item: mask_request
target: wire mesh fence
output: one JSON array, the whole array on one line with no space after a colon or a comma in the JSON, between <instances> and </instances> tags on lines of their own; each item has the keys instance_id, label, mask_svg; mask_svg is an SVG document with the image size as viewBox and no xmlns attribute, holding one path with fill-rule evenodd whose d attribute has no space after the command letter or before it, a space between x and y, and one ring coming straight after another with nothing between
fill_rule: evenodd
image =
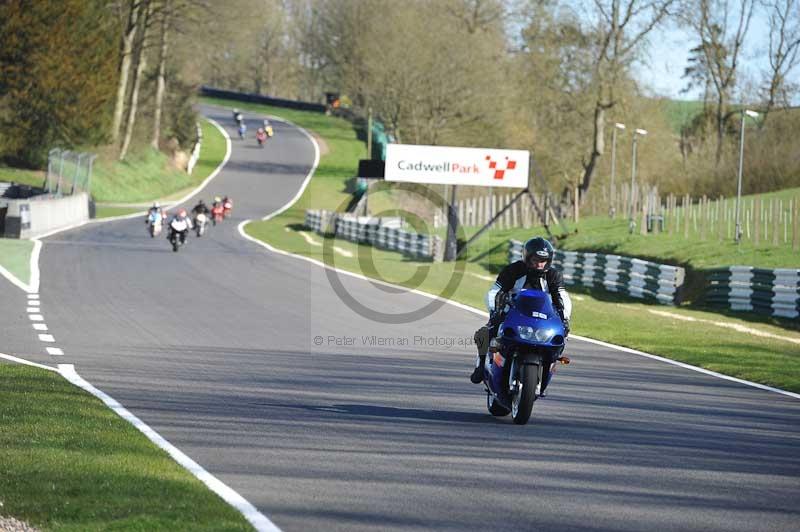
<instances>
[{"instance_id":1,"label":"wire mesh fence","mask_svg":"<svg viewBox=\"0 0 800 532\"><path fill-rule=\"evenodd\" d=\"M82 192L90 193L92 168L96 155L84 152L76 152L54 148L49 151L47 173L44 185L45 193L56 196L70 195Z\"/></svg>"}]
</instances>

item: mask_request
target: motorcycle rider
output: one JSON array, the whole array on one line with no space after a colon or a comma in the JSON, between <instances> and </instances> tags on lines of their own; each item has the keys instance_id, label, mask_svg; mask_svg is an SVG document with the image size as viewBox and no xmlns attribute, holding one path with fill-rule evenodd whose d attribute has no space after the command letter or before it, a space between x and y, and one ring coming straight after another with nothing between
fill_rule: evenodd
<instances>
[{"instance_id":1,"label":"motorcycle rider","mask_svg":"<svg viewBox=\"0 0 800 532\"><path fill-rule=\"evenodd\" d=\"M175 216L170 221L169 225L170 231L169 237L171 241L173 233L177 233L181 244L185 244L187 233L192 227L191 220L188 218L186 209L181 208Z\"/></svg>"},{"instance_id":2,"label":"motorcycle rider","mask_svg":"<svg viewBox=\"0 0 800 532\"><path fill-rule=\"evenodd\" d=\"M572 305L571 300L564 286L562 273L552 266L555 250L549 241L540 237L534 237L525 242L523 249L523 260L512 263L501 270L494 285L489 289L485 299L491 317L488 323L477 331L474 336L478 351L477 364L470 378L472 383L479 384L483 381L483 368L490 341L497 336L499 327L506 314L506 304L509 298L524 289L531 288L541 289L550 294L553 305L563 322L565 330L565 338L569 334ZM550 379L550 367L542 380L541 395L544 396L544 391Z\"/></svg>"},{"instance_id":3,"label":"motorcycle rider","mask_svg":"<svg viewBox=\"0 0 800 532\"><path fill-rule=\"evenodd\" d=\"M152 206L148 209L145 221L145 225L149 225L153 223L159 222L164 220L164 213L160 206L159 202L154 202Z\"/></svg>"},{"instance_id":4,"label":"motorcycle rider","mask_svg":"<svg viewBox=\"0 0 800 532\"><path fill-rule=\"evenodd\" d=\"M193 208L191 212L195 218L199 214L204 214L208 216L210 211L208 207L205 203L203 199L200 199L198 203Z\"/></svg>"},{"instance_id":5,"label":"motorcycle rider","mask_svg":"<svg viewBox=\"0 0 800 532\"><path fill-rule=\"evenodd\" d=\"M198 216L202 213L206 218L206 222L210 215L210 210L202 198L198 203L193 207L191 212L192 214L193 223L196 225L200 223Z\"/></svg>"},{"instance_id":6,"label":"motorcycle rider","mask_svg":"<svg viewBox=\"0 0 800 532\"><path fill-rule=\"evenodd\" d=\"M222 202L225 217L229 217L232 210L233 204L232 199L230 199L227 195L223 197Z\"/></svg>"},{"instance_id":7,"label":"motorcycle rider","mask_svg":"<svg viewBox=\"0 0 800 532\"><path fill-rule=\"evenodd\" d=\"M256 139L259 145L259 146L264 147L263 146L266 141L268 137L267 134L263 128L259 128L256 133Z\"/></svg>"},{"instance_id":8,"label":"motorcycle rider","mask_svg":"<svg viewBox=\"0 0 800 532\"><path fill-rule=\"evenodd\" d=\"M222 198L216 195L212 204L211 212L212 216L212 224L216 225L217 221L222 219L224 215L224 208L222 204Z\"/></svg>"}]
</instances>

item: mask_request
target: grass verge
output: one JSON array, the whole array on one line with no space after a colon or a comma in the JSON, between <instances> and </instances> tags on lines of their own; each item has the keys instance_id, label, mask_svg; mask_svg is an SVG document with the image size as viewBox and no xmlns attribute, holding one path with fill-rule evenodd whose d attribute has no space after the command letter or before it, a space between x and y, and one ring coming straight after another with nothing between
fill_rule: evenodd
<instances>
[{"instance_id":1,"label":"grass verge","mask_svg":"<svg viewBox=\"0 0 800 532\"><path fill-rule=\"evenodd\" d=\"M633 301L608 293L582 293L572 290L576 295L573 322L575 333L659 355L730 375L800 393L800 334L775 325L771 320L755 324L751 315L733 316L682 308L673 308ZM500 230L477 241L466 260L453 264L437 264L411 260L398 254L336 239L336 246L353 254L352 258L335 252L333 264L338 268L448 297L456 301L478 308L483 308L483 296L499 270L506 262L507 238L528 235L536 230ZM349 173L336 175L325 174L324 157L319 170L298 202L279 216L267 221L253 222L244 228L248 234L283 250L324 261L322 247L310 244L301 232L305 208L337 209L348 199L343 179L352 174L356 166L355 158L349 158ZM324 131L315 131L328 142L330 153L325 157L336 157L340 162L347 154L337 153L340 141L349 154L358 149L349 142L364 145L356 139L349 124L311 113L293 112L291 120L300 126L311 129L324 120ZM285 115L281 109L264 110L251 105L250 110ZM774 337L755 337L748 329L754 329ZM305 233L318 243L325 242L322 237ZM461 280L448 290L453 278L461 276ZM337 130L330 141L327 136L332 128ZM468 332L477 322L464 324ZM689 326L686 319L696 320Z\"/></svg>"},{"instance_id":2,"label":"grass verge","mask_svg":"<svg viewBox=\"0 0 800 532\"><path fill-rule=\"evenodd\" d=\"M142 208L128 207L120 207L101 205L97 205L94 218L97 219L107 218L132 214L139 213L144 217L146 213L146 209Z\"/></svg>"},{"instance_id":3,"label":"grass verge","mask_svg":"<svg viewBox=\"0 0 800 532\"><path fill-rule=\"evenodd\" d=\"M133 427L108 409L101 401L72 385L57 374L35 368L0 363L0 419L3 429L0 433L0 500L3 514L12 516L44 529L56 531L221 530L253 530L244 517L209 490Z\"/></svg>"},{"instance_id":4,"label":"grass verge","mask_svg":"<svg viewBox=\"0 0 800 532\"><path fill-rule=\"evenodd\" d=\"M26 284L30 282L30 258L33 248L33 242L30 240L21 240L0 238L0 265L7 270L21 281Z\"/></svg>"}]
</instances>

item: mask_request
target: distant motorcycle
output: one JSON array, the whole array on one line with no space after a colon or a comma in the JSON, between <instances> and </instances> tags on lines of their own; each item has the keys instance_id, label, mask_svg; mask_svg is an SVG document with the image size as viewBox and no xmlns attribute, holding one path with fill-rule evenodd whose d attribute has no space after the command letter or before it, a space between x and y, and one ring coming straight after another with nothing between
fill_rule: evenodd
<instances>
[{"instance_id":1,"label":"distant motorcycle","mask_svg":"<svg viewBox=\"0 0 800 532\"><path fill-rule=\"evenodd\" d=\"M222 204L218 203L212 207L211 211L212 217L212 224L215 225L223 221L224 215L224 208Z\"/></svg>"},{"instance_id":2,"label":"distant motorcycle","mask_svg":"<svg viewBox=\"0 0 800 532\"><path fill-rule=\"evenodd\" d=\"M160 234L162 230L162 222L161 215L157 213L152 212L148 215L147 222L148 232L152 238Z\"/></svg>"},{"instance_id":3,"label":"distant motorcycle","mask_svg":"<svg viewBox=\"0 0 800 532\"><path fill-rule=\"evenodd\" d=\"M202 237L205 231L208 220L207 216L201 212L196 215L194 222L195 229L197 237Z\"/></svg>"},{"instance_id":4,"label":"distant motorcycle","mask_svg":"<svg viewBox=\"0 0 800 532\"><path fill-rule=\"evenodd\" d=\"M256 134L256 139L258 143L259 147L263 148L267 140L268 136L266 132L262 129L259 129Z\"/></svg>"},{"instance_id":5,"label":"distant motorcycle","mask_svg":"<svg viewBox=\"0 0 800 532\"><path fill-rule=\"evenodd\" d=\"M229 218L231 215L233 205L231 200L225 200L223 203L223 213L225 218Z\"/></svg>"},{"instance_id":6,"label":"distant motorcycle","mask_svg":"<svg viewBox=\"0 0 800 532\"><path fill-rule=\"evenodd\" d=\"M170 227L169 240L173 248L174 253L178 251L179 247L185 244L187 235L189 228L188 219L181 220L175 217L170 223Z\"/></svg>"}]
</instances>

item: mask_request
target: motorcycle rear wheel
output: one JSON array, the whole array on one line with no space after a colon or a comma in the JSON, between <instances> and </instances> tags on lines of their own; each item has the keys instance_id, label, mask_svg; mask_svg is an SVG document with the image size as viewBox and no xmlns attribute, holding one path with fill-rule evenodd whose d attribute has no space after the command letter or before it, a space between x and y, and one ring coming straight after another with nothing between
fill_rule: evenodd
<instances>
[{"instance_id":1,"label":"motorcycle rear wheel","mask_svg":"<svg viewBox=\"0 0 800 532\"><path fill-rule=\"evenodd\" d=\"M534 365L522 365L519 370L519 380L522 387L512 398L512 417L515 424L522 425L527 423L531 415L536 397L535 393L537 388L539 375L538 366Z\"/></svg>"}]
</instances>

